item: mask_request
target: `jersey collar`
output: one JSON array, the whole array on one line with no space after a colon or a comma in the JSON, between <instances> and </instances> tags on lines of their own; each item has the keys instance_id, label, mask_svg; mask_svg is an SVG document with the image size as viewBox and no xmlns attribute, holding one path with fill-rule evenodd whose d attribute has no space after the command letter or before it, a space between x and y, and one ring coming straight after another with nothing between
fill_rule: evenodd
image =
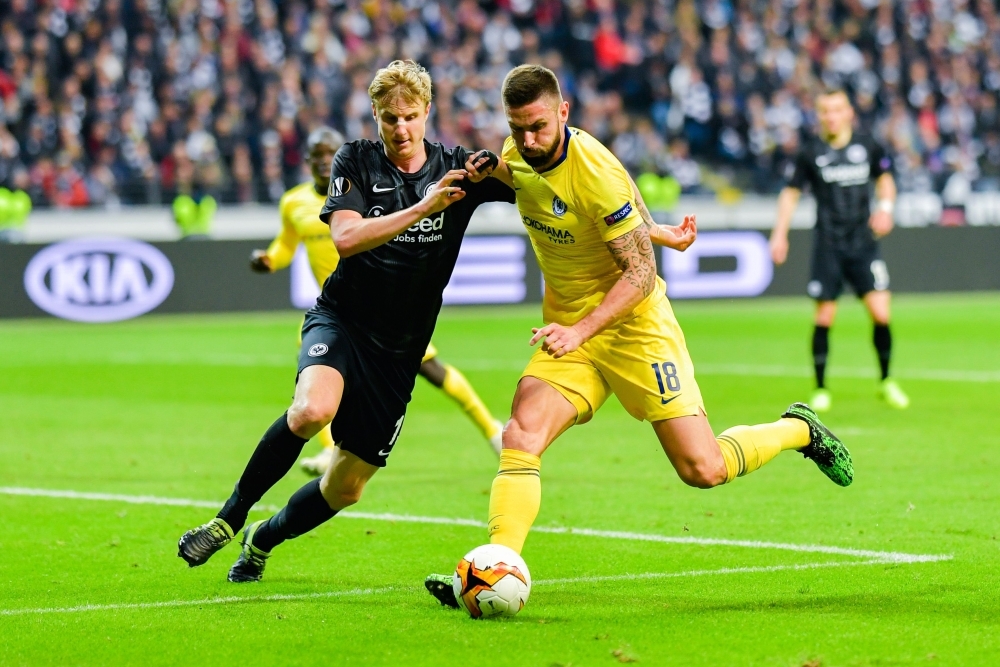
<instances>
[{"instance_id":1,"label":"jersey collar","mask_svg":"<svg viewBox=\"0 0 1000 667\"><path fill-rule=\"evenodd\" d=\"M433 145L425 138L423 141L425 149L426 157L425 163L417 172L407 173L400 170L388 157L385 153L385 147L381 140L378 141L379 145L379 152L384 163L390 170L393 175L397 176L405 181L415 181L419 180L425 176L431 168L432 156L432 149Z\"/></svg>"},{"instance_id":2,"label":"jersey collar","mask_svg":"<svg viewBox=\"0 0 1000 667\"><path fill-rule=\"evenodd\" d=\"M548 172L553 170L560 166L567 158L571 135L568 124L564 126L564 144L563 151L557 161L550 166L538 172L539 174Z\"/></svg>"}]
</instances>

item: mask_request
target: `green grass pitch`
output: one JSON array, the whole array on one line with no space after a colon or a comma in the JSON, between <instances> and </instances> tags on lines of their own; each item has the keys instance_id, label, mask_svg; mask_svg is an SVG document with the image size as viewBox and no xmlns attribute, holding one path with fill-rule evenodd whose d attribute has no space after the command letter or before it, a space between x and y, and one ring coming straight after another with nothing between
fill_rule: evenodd
<instances>
[{"instance_id":1,"label":"green grass pitch","mask_svg":"<svg viewBox=\"0 0 1000 667\"><path fill-rule=\"evenodd\" d=\"M877 401L870 327L859 305L845 299L831 342L830 382L835 405L826 422L851 446L857 471L853 487L838 489L801 456L787 453L764 469L723 488L706 491L684 487L668 464L648 425L634 422L613 399L591 423L562 436L543 459L543 509L523 554L536 582L527 608L513 620L476 622L434 603L420 585L425 573L449 571L464 552L486 541L484 528L433 518L484 521L496 459L463 414L421 379L389 467L374 478L354 515L341 517L275 551L262 583L236 586L224 580L238 549L230 545L203 568L189 569L175 554L181 532L213 516L215 509L157 499L220 501L227 496L263 430L286 408L293 388L297 313L158 317L99 327L41 320L0 323L0 665L271 665L610 665L633 661L647 665L859 666L863 665L1000 665L1000 294L901 296L895 301L895 373L913 400L908 412L894 412ZM770 420L810 391L810 302L792 299L675 303L714 428ZM445 309L435 337L442 358L463 369L497 416L506 417L538 308ZM279 507L307 478L294 469L263 501ZM16 495L12 487L75 492L68 497ZM86 493L151 497L139 503L81 498ZM613 533L558 532L559 526ZM417 520L389 520L381 514L406 515Z\"/></svg>"}]
</instances>

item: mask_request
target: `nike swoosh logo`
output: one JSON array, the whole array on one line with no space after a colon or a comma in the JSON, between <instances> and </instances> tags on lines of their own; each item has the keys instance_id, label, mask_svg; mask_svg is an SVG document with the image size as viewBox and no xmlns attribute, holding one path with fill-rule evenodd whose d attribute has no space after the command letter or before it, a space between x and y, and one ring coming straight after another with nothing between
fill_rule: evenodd
<instances>
[{"instance_id":1,"label":"nike swoosh logo","mask_svg":"<svg viewBox=\"0 0 1000 667\"><path fill-rule=\"evenodd\" d=\"M394 190L396 186L391 187L387 188L381 188L376 184L374 185L373 186L373 192L375 193L379 193L386 192Z\"/></svg>"},{"instance_id":2,"label":"nike swoosh logo","mask_svg":"<svg viewBox=\"0 0 1000 667\"><path fill-rule=\"evenodd\" d=\"M386 457L390 454L391 450L389 451L380 450L378 453L379 456Z\"/></svg>"},{"instance_id":3,"label":"nike swoosh logo","mask_svg":"<svg viewBox=\"0 0 1000 667\"><path fill-rule=\"evenodd\" d=\"M663 399L661 396L661 405L665 405L674 400L680 396L680 394L679 394L667 399Z\"/></svg>"}]
</instances>

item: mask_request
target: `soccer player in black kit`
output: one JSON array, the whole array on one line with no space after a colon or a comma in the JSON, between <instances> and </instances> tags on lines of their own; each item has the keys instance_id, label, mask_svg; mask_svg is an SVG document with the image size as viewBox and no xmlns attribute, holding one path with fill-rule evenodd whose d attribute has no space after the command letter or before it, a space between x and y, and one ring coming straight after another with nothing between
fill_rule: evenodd
<instances>
[{"instance_id":1,"label":"soccer player in black kit","mask_svg":"<svg viewBox=\"0 0 1000 667\"><path fill-rule=\"evenodd\" d=\"M321 297L305 317L294 399L290 408L264 434L230 497L215 519L184 534L179 542L179 554L191 567L203 564L245 525L250 508L292 468L306 441L329 423L336 446L328 472L303 486L276 515L245 527L240 555L227 576L231 582L259 581L271 549L318 526L359 500L366 483L385 464L399 436L418 371L442 304L442 293L451 276L467 226L478 204L489 201L514 201L514 191L495 178L485 178L498 159L487 151L474 155L462 147L450 149L423 140L431 98L431 82L426 70L411 61L396 61L377 72L369 91L381 141L359 140L345 144L334 157L328 196L319 218L330 225L332 237L342 259L324 285Z\"/></svg>"},{"instance_id":2,"label":"soccer player in black kit","mask_svg":"<svg viewBox=\"0 0 1000 667\"><path fill-rule=\"evenodd\" d=\"M891 159L871 137L856 135L853 130L854 110L844 90L828 90L817 97L816 110L822 136L810 138L798 155L789 182L779 195L777 219L770 241L773 261L780 266L786 260L788 251L788 230L803 187L809 183L818 204L808 294L817 301L812 347L817 388L808 404L819 413L832 408L832 397L825 385L825 372L829 347L828 336L836 314L836 302L846 281L863 301L873 321L873 341L880 364L881 380L879 395L892 407L905 410L910 400L889 373L891 349L889 274L880 254L878 239L891 232L896 189L891 170ZM873 212L870 203L870 185L873 180L877 203Z\"/></svg>"}]
</instances>

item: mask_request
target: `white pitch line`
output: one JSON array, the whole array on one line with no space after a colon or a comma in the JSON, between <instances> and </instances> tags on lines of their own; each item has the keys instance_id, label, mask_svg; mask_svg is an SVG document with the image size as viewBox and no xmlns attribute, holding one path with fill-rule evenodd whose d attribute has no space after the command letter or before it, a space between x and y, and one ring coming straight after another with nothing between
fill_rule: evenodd
<instances>
[{"instance_id":1,"label":"white pitch line","mask_svg":"<svg viewBox=\"0 0 1000 667\"><path fill-rule=\"evenodd\" d=\"M618 581L628 581L730 574L763 573L855 566L885 564L892 564L896 562L879 559L857 561L840 561L768 566L755 566L659 573L644 573L613 575L604 575L570 578L542 580L533 582L533 586L538 585L557 585L587 583L598 583Z\"/></svg>"},{"instance_id":2,"label":"white pitch line","mask_svg":"<svg viewBox=\"0 0 1000 667\"><path fill-rule=\"evenodd\" d=\"M861 558L871 558L900 563L925 562L934 562L953 559L951 555L937 554L912 554L896 552L865 550L822 545L815 545L746 540L736 540L717 538L679 537L617 531L609 531L579 528L546 527L532 527L532 531L561 534L561 533L622 540L645 541L663 543L734 547L758 549L770 549L810 553L820 553Z\"/></svg>"},{"instance_id":3,"label":"white pitch line","mask_svg":"<svg viewBox=\"0 0 1000 667\"><path fill-rule=\"evenodd\" d=\"M143 603L89 604L70 607L27 608L21 609L0 609L0 616L9 616L35 614L73 613L97 611L131 610L213 605L252 602L292 601L353 596L374 595L395 590L389 587L375 589L356 589L345 591L326 592L303 594L278 594L263 596L233 596L210 598L198 600L175 600Z\"/></svg>"},{"instance_id":4,"label":"white pitch line","mask_svg":"<svg viewBox=\"0 0 1000 667\"><path fill-rule=\"evenodd\" d=\"M79 613L84 612L150 609L260 602L302 601L330 598L375 595L404 589L388 587L373 589L363 589L303 594L279 594L263 596L234 596L210 598L198 600L176 600L156 602L134 603L90 604L67 607L0 609L0 616ZM655 572L553 579L533 581L533 586L553 586L577 584L590 584L620 581L650 580L720 575L766 573L884 564L890 564L894 562L878 559L858 561L819 562L790 565L735 567L675 572Z\"/></svg>"},{"instance_id":5,"label":"white pitch line","mask_svg":"<svg viewBox=\"0 0 1000 667\"><path fill-rule=\"evenodd\" d=\"M111 365L195 365L225 367L262 367L295 368L295 354L253 353L241 354L219 351L211 354L182 354L162 352L153 354L146 352L122 352L81 357L76 356L66 362ZM695 367L696 375L800 378L813 377L808 365L696 363ZM893 371L896 377L909 380L984 383L1000 383L1000 370L928 369L898 369ZM500 371L521 372L527 362L527 356L522 360L480 358L474 359L450 359L451 363L466 370L475 371ZM827 373L832 377L863 379L876 378L874 368L833 366ZM0 367L19 367L60 362L60 359L46 358L16 358L0 360Z\"/></svg>"},{"instance_id":6,"label":"white pitch line","mask_svg":"<svg viewBox=\"0 0 1000 667\"><path fill-rule=\"evenodd\" d=\"M934 562L953 559L949 554L913 554L898 552L866 550L831 546L717 538L681 537L652 534L569 527L534 526L532 532L552 534L565 534L616 540L637 541L674 544L781 550L804 553L819 553L899 563ZM218 502L150 496L133 496L129 495L13 487L0 487L0 495L44 497L182 507L191 507L215 509L222 505ZM338 514L341 518L439 525L454 525L479 528L485 528L487 524L476 520L459 518L420 516L390 513L373 513L345 511ZM274 512L277 508L271 506L258 506L253 509Z\"/></svg>"},{"instance_id":7,"label":"white pitch line","mask_svg":"<svg viewBox=\"0 0 1000 667\"><path fill-rule=\"evenodd\" d=\"M812 378L812 370L806 365L791 365L699 363L695 361L695 375L800 378ZM894 370L894 376L907 380L985 383L1000 383L1000 370L924 369ZM486 359L453 359L449 361L458 367L472 371L521 371L525 362L515 362ZM835 366L828 370L830 376L857 379L870 379L878 377L874 368L863 367L843 367Z\"/></svg>"},{"instance_id":8,"label":"white pitch line","mask_svg":"<svg viewBox=\"0 0 1000 667\"><path fill-rule=\"evenodd\" d=\"M731 376L771 377L812 377L812 371L804 366L774 365L695 363L695 374ZM906 369L893 372L898 378L915 380L990 383L1000 382L1000 371L963 370L951 369ZM876 377L875 369L869 368L833 367L829 372L835 377L866 379Z\"/></svg>"},{"instance_id":9,"label":"white pitch line","mask_svg":"<svg viewBox=\"0 0 1000 667\"><path fill-rule=\"evenodd\" d=\"M40 489L17 487L0 487L0 494L16 496L28 496L54 498L62 498L80 500L107 501L123 502L129 504L208 508L217 508L221 505L216 502L177 498L172 498L152 496L139 496L50 489Z\"/></svg>"}]
</instances>

